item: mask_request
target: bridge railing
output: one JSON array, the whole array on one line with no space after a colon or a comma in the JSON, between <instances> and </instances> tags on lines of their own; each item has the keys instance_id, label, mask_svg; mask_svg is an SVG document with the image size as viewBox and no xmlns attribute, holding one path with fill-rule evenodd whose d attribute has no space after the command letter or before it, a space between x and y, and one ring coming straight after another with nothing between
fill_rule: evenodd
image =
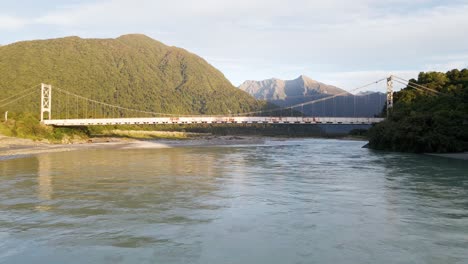
<instances>
[{"instance_id":1,"label":"bridge railing","mask_svg":"<svg viewBox=\"0 0 468 264\"><path fill-rule=\"evenodd\" d=\"M374 124L385 120L382 118L353 117L260 117L252 117L242 116L238 117L228 116L223 117L217 116L202 116L198 117L162 117L140 118L115 118L93 119L60 119L44 120L43 123L47 125L62 126L80 126L103 125L124 125L165 124L346 124L351 125L356 124Z\"/></svg>"}]
</instances>

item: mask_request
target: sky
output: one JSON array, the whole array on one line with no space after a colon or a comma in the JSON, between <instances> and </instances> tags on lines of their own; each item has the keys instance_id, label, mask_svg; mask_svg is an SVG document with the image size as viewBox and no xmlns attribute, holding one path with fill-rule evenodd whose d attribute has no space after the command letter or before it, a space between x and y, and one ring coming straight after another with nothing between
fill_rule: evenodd
<instances>
[{"instance_id":1,"label":"sky","mask_svg":"<svg viewBox=\"0 0 468 264\"><path fill-rule=\"evenodd\" d=\"M468 0L439 1L435 0L358 0L348 1L328 0L324 1L302 0L169 0L60 0L24 0L8 1L2 0L0 4L0 46L24 40L43 39L71 36L79 36L85 38L112 38L131 33L142 33L171 46L177 46L197 54L222 71L236 87L246 80L261 80L270 78L293 79L303 74L319 81L349 90L392 74L408 79L417 77L420 71L445 71L455 68L466 68L468 64ZM373 90L384 90L384 83L369 88Z\"/></svg>"}]
</instances>

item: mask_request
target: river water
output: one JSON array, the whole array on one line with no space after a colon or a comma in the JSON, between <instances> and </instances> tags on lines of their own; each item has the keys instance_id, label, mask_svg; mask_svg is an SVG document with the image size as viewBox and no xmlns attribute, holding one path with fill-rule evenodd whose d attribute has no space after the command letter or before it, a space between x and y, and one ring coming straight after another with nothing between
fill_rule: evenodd
<instances>
[{"instance_id":1,"label":"river water","mask_svg":"<svg viewBox=\"0 0 468 264\"><path fill-rule=\"evenodd\" d=\"M92 149L61 153L54 153L0 161L0 263L281 263L468 263L468 163L463 161L420 155L379 152L361 148L363 142L337 140L302 139L281 141L268 141L265 145L249 146L195 147L164 149Z\"/></svg>"}]
</instances>

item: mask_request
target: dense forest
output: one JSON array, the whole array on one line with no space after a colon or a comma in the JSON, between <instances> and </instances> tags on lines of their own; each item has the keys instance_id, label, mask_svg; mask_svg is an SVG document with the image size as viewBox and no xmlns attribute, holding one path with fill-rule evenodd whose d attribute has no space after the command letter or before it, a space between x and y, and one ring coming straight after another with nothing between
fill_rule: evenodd
<instances>
[{"instance_id":1,"label":"dense forest","mask_svg":"<svg viewBox=\"0 0 468 264\"><path fill-rule=\"evenodd\" d=\"M167 46L146 36L134 34L122 36L116 39L82 39L78 37L69 37L57 39L20 42L0 47L0 99L6 98L39 83L47 83L85 97L125 107L161 113L186 114L221 114L246 112L263 108L266 103L257 100L232 85L223 74L200 57L180 48ZM39 113L39 91L37 96L28 97L17 104L0 110L14 112L26 112ZM61 105L54 103L53 112L62 112L67 105L63 101Z\"/></svg>"},{"instance_id":2,"label":"dense forest","mask_svg":"<svg viewBox=\"0 0 468 264\"><path fill-rule=\"evenodd\" d=\"M167 46L144 35L134 34L119 37L115 39L85 39L74 37L44 40L24 41L0 47L0 113L8 112L8 122L0 122L0 134L37 139L61 140L64 135L86 134L87 128L75 129L53 128L44 126L39 123L40 97L40 83L52 84L52 118L97 118L126 116L130 113L142 118L141 112L118 111L102 105L97 105L69 96L61 91L65 91L108 104L150 112L177 114L233 114L260 110L273 107L265 102L257 100L245 92L238 89L229 82L222 73L200 57L181 48Z\"/></svg>"},{"instance_id":3,"label":"dense forest","mask_svg":"<svg viewBox=\"0 0 468 264\"><path fill-rule=\"evenodd\" d=\"M446 73L434 72L420 73L417 80L413 79L409 82L417 85L410 85L394 94L394 106L387 119L369 130L369 147L375 149L409 152L436 152L440 153L468 151L468 69L459 70L455 69ZM415 89L419 84L436 92L432 92L427 89Z\"/></svg>"}]
</instances>

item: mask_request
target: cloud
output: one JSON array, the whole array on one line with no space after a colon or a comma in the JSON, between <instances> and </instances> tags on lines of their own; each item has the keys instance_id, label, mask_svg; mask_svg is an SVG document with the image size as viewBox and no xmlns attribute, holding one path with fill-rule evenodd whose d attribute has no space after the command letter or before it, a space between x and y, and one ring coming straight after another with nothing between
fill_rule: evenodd
<instances>
[{"instance_id":1,"label":"cloud","mask_svg":"<svg viewBox=\"0 0 468 264\"><path fill-rule=\"evenodd\" d=\"M4 30L8 31L15 30L21 28L27 24L29 22L28 21L17 17L5 15L0 15L0 30Z\"/></svg>"},{"instance_id":2,"label":"cloud","mask_svg":"<svg viewBox=\"0 0 468 264\"><path fill-rule=\"evenodd\" d=\"M338 0L317 1L303 0L224 0L173 0L169 1L153 0L106 0L90 3L81 3L50 8L37 18L25 19L17 17L0 16L0 30L23 29L34 27L46 28L57 35L69 35L76 34L86 37L115 37L120 34L137 32L147 34L170 45L180 46L200 55L222 70L233 83L238 84L247 79L257 79L275 77L292 78L303 73L315 78L321 78L346 87L364 78L372 78L379 73L396 71L412 73L426 69L445 70L451 66L462 66L468 55L468 35L463 33L468 31L468 1L416 0L412 1L396 0L383 1L369 0L344 1Z\"/></svg>"},{"instance_id":3,"label":"cloud","mask_svg":"<svg viewBox=\"0 0 468 264\"><path fill-rule=\"evenodd\" d=\"M395 75L405 80L417 79L419 73L422 72L436 71L445 72L457 68L459 69L468 67L468 63L465 61L449 61L449 62L438 64L430 64L422 66L420 69L410 70L388 70L384 71L382 70L356 71L330 72L324 73L319 76L321 81L330 84L340 87L346 90L351 90L358 87L383 78L386 78L391 75ZM386 89L386 82L382 82L365 89L384 92ZM395 82L394 85L395 90L401 89L404 85Z\"/></svg>"},{"instance_id":4,"label":"cloud","mask_svg":"<svg viewBox=\"0 0 468 264\"><path fill-rule=\"evenodd\" d=\"M395 75L402 78L408 80L417 77L419 71L400 71L396 70L390 71L380 71L358 71L340 72L326 73L322 75L322 81L342 88L346 90L351 90L355 89L364 85L370 84L388 77L391 75ZM375 91L386 92L386 81L381 81L381 82L374 84L357 91L357 92L364 91ZM394 83L394 89L398 90L404 86L398 83Z\"/></svg>"}]
</instances>

